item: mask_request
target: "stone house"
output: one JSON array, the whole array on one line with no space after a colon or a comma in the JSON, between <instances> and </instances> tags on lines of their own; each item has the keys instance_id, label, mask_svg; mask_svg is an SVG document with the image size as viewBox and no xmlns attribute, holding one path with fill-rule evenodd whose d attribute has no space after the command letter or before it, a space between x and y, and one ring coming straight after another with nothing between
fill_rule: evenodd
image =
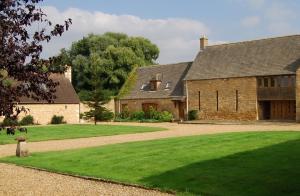
<instances>
[{"instance_id":1,"label":"stone house","mask_svg":"<svg viewBox=\"0 0 300 196\"><path fill-rule=\"evenodd\" d=\"M127 107L131 112L136 111L148 111L150 106L159 111L168 111L172 113L175 119L184 119L186 111L186 99L184 87L184 83L183 79L192 63L190 62L181 63L164 65L157 65L145 67L138 68L136 71L136 80L133 85L129 92L123 97L115 101L115 109L116 113L120 113Z\"/></svg>"},{"instance_id":2,"label":"stone house","mask_svg":"<svg viewBox=\"0 0 300 196\"><path fill-rule=\"evenodd\" d=\"M184 64L177 64L176 70L181 77L179 77L177 83L181 85L182 92L180 98L181 105L185 105L184 115L187 119L187 111L197 110L199 119L254 120L295 120L300 121L300 70L298 70L300 63L300 35L294 35L292 36L287 36L240 42L208 46L208 40L204 37L200 39L200 50L192 63ZM175 65L163 65L146 68L141 68L138 80L134 88L129 94L130 102L126 103L123 99L120 100L121 106L127 103L129 109L141 108L146 103L145 99L141 100L139 96L145 94L150 103L157 93L160 94L160 91L143 91L140 86L144 83L151 84L150 76L155 73L163 75L170 71L163 72L159 71L159 67L171 67ZM168 104L163 101L162 97L157 97L155 103L159 109L160 104L163 108ZM175 105L170 93L167 97L174 104L173 107L166 108L173 112L178 119L179 115L175 113ZM162 89L166 84L167 80L158 80L157 85ZM153 72L154 68L158 71Z\"/></svg>"},{"instance_id":3,"label":"stone house","mask_svg":"<svg viewBox=\"0 0 300 196\"><path fill-rule=\"evenodd\" d=\"M53 103L49 103L45 101L37 101L30 98L25 97L21 97L19 105L24 107L28 109L27 114L23 113L19 114L18 118L21 119L27 115L31 115L34 117L35 123L42 124L46 124L50 123L51 119L54 115L64 116L64 120L68 123L79 123L80 103L79 97L77 95L71 83L71 69L68 69L65 74L54 74L49 77L55 82L59 82L59 84L56 88L56 93L55 91L56 98Z\"/></svg>"}]
</instances>

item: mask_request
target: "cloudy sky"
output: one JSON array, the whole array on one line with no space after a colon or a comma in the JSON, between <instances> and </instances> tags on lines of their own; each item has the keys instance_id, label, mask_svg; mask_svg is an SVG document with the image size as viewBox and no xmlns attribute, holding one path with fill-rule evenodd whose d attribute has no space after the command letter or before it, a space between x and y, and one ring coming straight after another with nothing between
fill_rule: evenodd
<instances>
[{"instance_id":1,"label":"cloudy sky","mask_svg":"<svg viewBox=\"0 0 300 196\"><path fill-rule=\"evenodd\" d=\"M101 34L108 31L117 32L123 32L133 36L143 36L148 38L160 48L160 56L158 60L159 63L169 63L193 60L199 49L199 37L203 35L208 36L210 44L220 44L226 42L232 42L284 35L296 34L300 33L300 0L84 0L45 0L41 5L45 12L52 21L60 23L67 18L72 18L73 24L68 32L61 37L53 40L50 44L45 45L43 56L48 57L57 54L61 48L69 48L72 42L80 39L90 33Z\"/></svg>"}]
</instances>

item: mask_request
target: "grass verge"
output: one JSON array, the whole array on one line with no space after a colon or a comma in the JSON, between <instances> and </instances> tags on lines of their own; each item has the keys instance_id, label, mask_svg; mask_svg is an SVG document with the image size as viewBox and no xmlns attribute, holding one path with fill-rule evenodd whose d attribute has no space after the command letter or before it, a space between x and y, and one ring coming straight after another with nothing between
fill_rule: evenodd
<instances>
[{"instance_id":1,"label":"grass verge","mask_svg":"<svg viewBox=\"0 0 300 196\"><path fill-rule=\"evenodd\" d=\"M101 136L105 136L114 135L135 133L150 132L166 130L163 128L154 127L134 126L112 125L52 125L50 126L38 126L28 127L28 132L27 134L16 131L16 135L12 136L10 135L6 135L6 131L1 130L0 135L0 145L14 143L16 143L15 138L22 135L26 137L29 142L39 141L54 140L61 140L66 139L81 138Z\"/></svg>"}]
</instances>

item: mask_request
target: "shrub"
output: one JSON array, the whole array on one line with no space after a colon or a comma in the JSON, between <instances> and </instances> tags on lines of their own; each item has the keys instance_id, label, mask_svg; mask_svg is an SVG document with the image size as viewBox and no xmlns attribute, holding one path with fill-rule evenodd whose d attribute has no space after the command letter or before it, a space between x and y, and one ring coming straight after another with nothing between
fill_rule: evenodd
<instances>
[{"instance_id":1,"label":"shrub","mask_svg":"<svg viewBox=\"0 0 300 196\"><path fill-rule=\"evenodd\" d=\"M160 118L160 112L159 112L156 110L151 106L150 105L149 110L146 115L146 118L150 119L154 119L159 120Z\"/></svg>"},{"instance_id":2,"label":"shrub","mask_svg":"<svg viewBox=\"0 0 300 196\"><path fill-rule=\"evenodd\" d=\"M106 110L102 111L98 116L97 114L97 118L96 116L97 120L102 121L109 121L113 119L114 117L114 113L108 110Z\"/></svg>"},{"instance_id":3,"label":"shrub","mask_svg":"<svg viewBox=\"0 0 300 196\"><path fill-rule=\"evenodd\" d=\"M64 117L62 116L58 116L54 115L51 120L51 124L61 124L66 123L63 121Z\"/></svg>"},{"instance_id":4,"label":"shrub","mask_svg":"<svg viewBox=\"0 0 300 196\"><path fill-rule=\"evenodd\" d=\"M33 116L29 115L28 115L24 117L23 117L19 124L22 125L30 125L34 124L34 120Z\"/></svg>"},{"instance_id":5,"label":"shrub","mask_svg":"<svg viewBox=\"0 0 300 196\"><path fill-rule=\"evenodd\" d=\"M171 122L173 118L173 114L167 111L162 111L164 112L161 112L158 120L165 122Z\"/></svg>"},{"instance_id":6,"label":"shrub","mask_svg":"<svg viewBox=\"0 0 300 196\"><path fill-rule=\"evenodd\" d=\"M122 111L118 116L119 118L126 119L130 118L130 113L128 107L125 107Z\"/></svg>"},{"instance_id":7,"label":"shrub","mask_svg":"<svg viewBox=\"0 0 300 196\"><path fill-rule=\"evenodd\" d=\"M6 126L4 127L9 126L17 126L18 124L18 123L17 119L13 118L4 118L3 123L2 121L2 126Z\"/></svg>"},{"instance_id":8,"label":"shrub","mask_svg":"<svg viewBox=\"0 0 300 196\"><path fill-rule=\"evenodd\" d=\"M190 110L188 113L188 119L190 120L194 120L198 119L198 111L196 110Z\"/></svg>"},{"instance_id":9,"label":"shrub","mask_svg":"<svg viewBox=\"0 0 300 196\"><path fill-rule=\"evenodd\" d=\"M141 120L145 119L145 115L144 111L135 111L137 112L133 112L130 116L131 119L140 120Z\"/></svg>"}]
</instances>

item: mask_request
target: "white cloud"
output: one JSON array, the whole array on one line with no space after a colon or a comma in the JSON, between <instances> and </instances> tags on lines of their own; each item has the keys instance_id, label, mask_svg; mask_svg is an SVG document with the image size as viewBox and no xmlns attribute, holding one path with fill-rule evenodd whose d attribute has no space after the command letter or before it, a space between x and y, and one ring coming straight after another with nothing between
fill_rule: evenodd
<instances>
[{"instance_id":1,"label":"white cloud","mask_svg":"<svg viewBox=\"0 0 300 196\"><path fill-rule=\"evenodd\" d=\"M149 39L154 43L157 44L160 49L159 63L165 63L194 60L195 55L199 50L199 41L196 39L203 35L209 35L210 30L204 23L194 20L180 18L158 19L145 19L131 15L116 15L99 12L91 12L75 8L70 8L61 12L54 7L43 7L43 9L48 16L49 19L55 23L62 23L64 19L72 18L73 23L69 31L65 33L62 37L53 39L51 42L44 47L44 52L43 56L47 57L57 54L61 48L70 46L72 42L80 39L90 33L101 34L109 31L126 33L132 36L143 36Z\"/></svg>"},{"instance_id":2,"label":"white cloud","mask_svg":"<svg viewBox=\"0 0 300 196\"><path fill-rule=\"evenodd\" d=\"M267 8L265 13L265 17L268 21L268 30L274 34L289 34L297 32L295 28L293 26L291 22L292 20L296 18L297 14L291 9L287 7L283 4L278 2L274 2L274 3L270 5L271 6Z\"/></svg>"},{"instance_id":3,"label":"white cloud","mask_svg":"<svg viewBox=\"0 0 300 196\"><path fill-rule=\"evenodd\" d=\"M266 1L267 0L247 0L248 4L252 7L256 9L262 8L264 5Z\"/></svg>"},{"instance_id":4,"label":"white cloud","mask_svg":"<svg viewBox=\"0 0 300 196\"><path fill-rule=\"evenodd\" d=\"M259 25L260 21L260 17L256 16L250 16L248 17L247 17L243 19L242 20L241 22L242 26L249 28L254 27L258 25Z\"/></svg>"}]
</instances>

